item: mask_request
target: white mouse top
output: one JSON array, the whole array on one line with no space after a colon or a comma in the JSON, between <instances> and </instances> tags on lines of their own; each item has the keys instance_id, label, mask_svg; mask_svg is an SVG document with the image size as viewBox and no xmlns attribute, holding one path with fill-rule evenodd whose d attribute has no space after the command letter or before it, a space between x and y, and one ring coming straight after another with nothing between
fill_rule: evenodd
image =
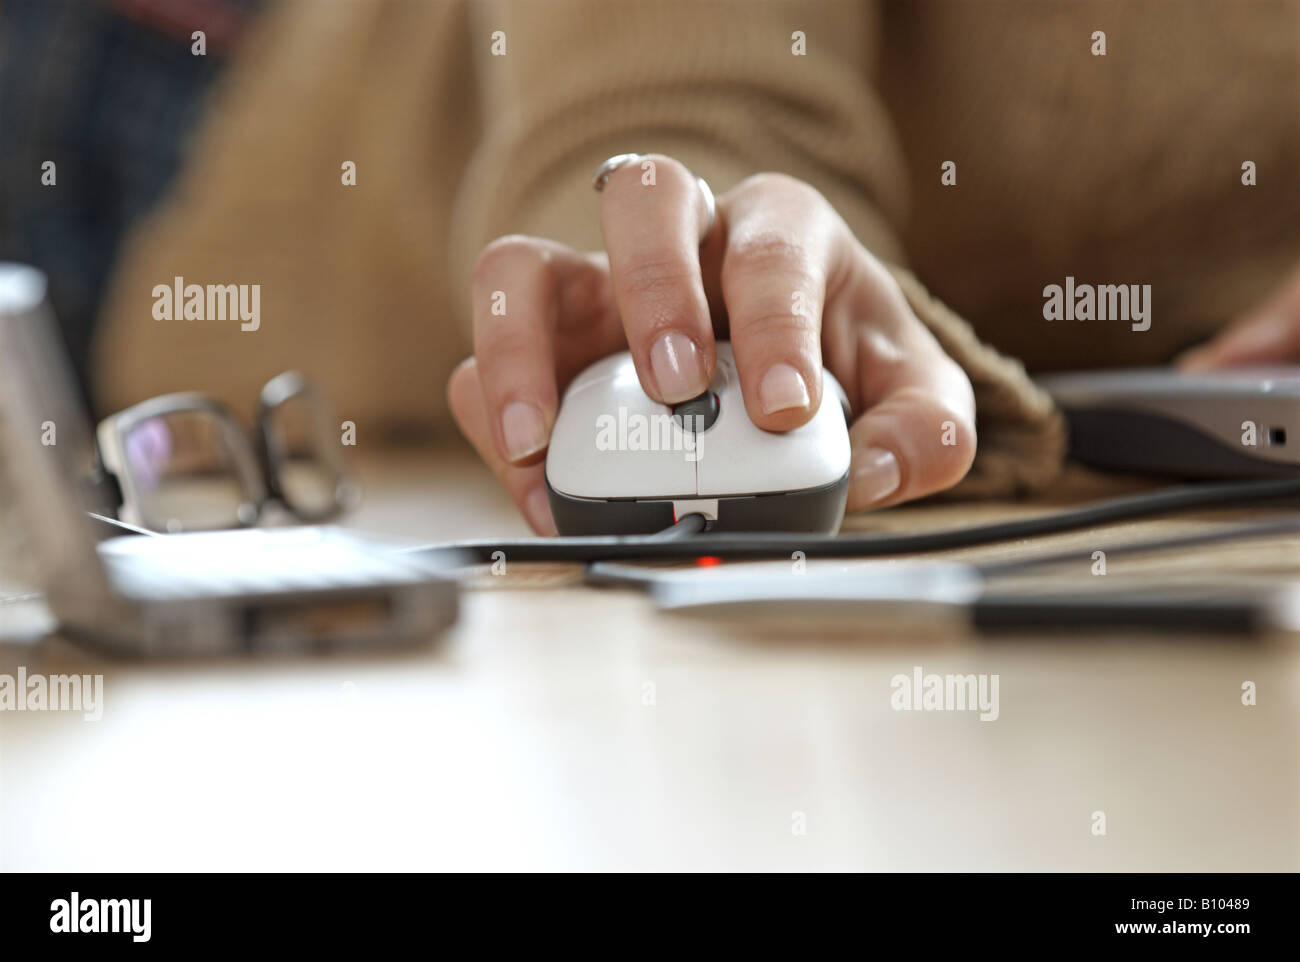
<instances>
[{"instance_id":1,"label":"white mouse top","mask_svg":"<svg viewBox=\"0 0 1300 962\"><path fill-rule=\"evenodd\" d=\"M847 405L842 387L829 372L823 372L823 403L808 424L784 433L767 432L752 423L745 409L730 343L717 343L717 370L710 389L718 399L717 419L703 432L685 431L669 406L653 401L643 392L630 354L624 351L595 363L576 378L565 392L550 442L546 465L547 482L559 493L572 497L594 499L653 499L714 498L800 491L834 484L848 473L851 458L845 413Z\"/></svg>"}]
</instances>

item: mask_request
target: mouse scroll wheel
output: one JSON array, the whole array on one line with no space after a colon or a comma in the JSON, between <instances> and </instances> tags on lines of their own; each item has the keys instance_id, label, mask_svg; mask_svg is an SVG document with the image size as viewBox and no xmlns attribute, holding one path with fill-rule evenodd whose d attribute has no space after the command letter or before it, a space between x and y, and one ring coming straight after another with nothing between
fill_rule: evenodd
<instances>
[{"instance_id":1,"label":"mouse scroll wheel","mask_svg":"<svg viewBox=\"0 0 1300 962\"><path fill-rule=\"evenodd\" d=\"M673 408L673 417L684 430L698 433L708 430L715 422L719 414L720 406L718 396L709 390L697 397L676 404Z\"/></svg>"}]
</instances>

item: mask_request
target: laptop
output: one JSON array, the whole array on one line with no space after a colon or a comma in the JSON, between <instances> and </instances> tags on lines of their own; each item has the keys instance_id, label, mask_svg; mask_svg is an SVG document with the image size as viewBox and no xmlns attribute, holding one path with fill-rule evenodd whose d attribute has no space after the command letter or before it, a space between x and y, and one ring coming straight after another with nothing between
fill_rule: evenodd
<instances>
[{"instance_id":1,"label":"laptop","mask_svg":"<svg viewBox=\"0 0 1300 962\"><path fill-rule=\"evenodd\" d=\"M1205 372L1185 372L1171 367L1083 371L1042 376L1035 381L1052 395L1069 420L1071 456L1083 463L1106 469L1194 479L1300 477L1300 366L1279 366Z\"/></svg>"},{"instance_id":2,"label":"laptop","mask_svg":"<svg viewBox=\"0 0 1300 962\"><path fill-rule=\"evenodd\" d=\"M8 494L0 511L18 510L20 527L26 533L35 578L65 636L127 655L159 656L275 652L427 644L457 618L457 585L433 563L383 540L332 526L260 528L161 535L120 533L88 515L113 513L96 484L97 456L48 299L44 275L29 267L0 262L0 471Z\"/></svg>"}]
</instances>

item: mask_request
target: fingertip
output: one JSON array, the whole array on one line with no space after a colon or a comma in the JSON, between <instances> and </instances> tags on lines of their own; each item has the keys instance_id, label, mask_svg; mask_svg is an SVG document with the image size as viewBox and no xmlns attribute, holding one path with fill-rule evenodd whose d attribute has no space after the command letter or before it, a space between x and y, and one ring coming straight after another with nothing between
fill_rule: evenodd
<instances>
[{"instance_id":1,"label":"fingertip","mask_svg":"<svg viewBox=\"0 0 1300 962\"><path fill-rule=\"evenodd\" d=\"M902 468L897 456L891 451L883 447L870 446L854 453L850 477L850 485L847 506L847 511L862 511L884 503L902 488Z\"/></svg>"},{"instance_id":2,"label":"fingertip","mask_svg":"<svg viewBox=\"0 0 1300 962\"><path fill-rule=\"evenodd\" d=\"M530 489L521 501L521 507L526 519L537 534L543 536L554 536L558 533L550 506L549 496L544 482Z\"/></svg>"},{"instance_id":3,"label":"fingertip","mask_svg":"<svg viewBox=\"0 0 1300 962\"><path fill-rule=\"evenodd\" d=\"M852 461L848 509L853 510L882 507L932 494L950 487L965 478L974 461L977 443L974 419L949 406L910 392L891 399L868 412L851 427Z\"/></svg>"},{"instance_id":4,"label":"fingertip","mask_svg":"<svg viewBox=\"0 0 1300 962\"><path fill-rule=\"evenodd\" d=\"M742 368L742 383L746 407L751 420L757 427L776 432L788 431L808 423L816 413L822 400L821 377L811 375L802 361L776 360L747 377L748 369Z\"/></svg>"},{"instance_id":5,"label":"fingertip","mask_svg":"<svg viewBox=\"0 0 1300 962\"><path fill-rule=\"evenodd\" d=\"M680 331L670 329L655 336L646 353L652 385L643 385L649 394L666 404L675 404L700 395L708 388L712 376L714 351L711 337L706 350L691 337Z\"/></svg>"},{"instance_id":6,"label":"fingertip","mask_svg":"<svg viewBox=\"0 0 1300 962\"><path fill-rule=\"evenodd\" d=\"M1191 349L1174 362L1183 370L1199 371L1259 364L1286 362L1300 356L1300 323L1284 313L1270 313L1259 317L1235 322L1207 343Z\"/></svg>"},{"instance_id":7,"label":"fingertip","mask_svg":"<svg viewBox=\"0 0 1300 962\"><path fill-rule=\"evenodd\" d=\"M809 390L802 374L791 363L779 362L770 366L760 379L758 391L760 407L766 416L786 411L807 409L811 402Z\"/></svg>"},{"instance_id":8,"label":"fingertip","mask_svg":"<svg viewBox=\"0 0 1300 962\"><path fill-rule=\"evenodd\" d=\"M455 367L446 384L445 395L450 410L454 418L463 425L467 401L477 394L481 395L477 374L477 365L472 355L463 360Z\"/></svg>"},{"instance_id":9,"label":"fingertip","mask_svg":"<svg viewBox=\"0 0 1300 962\"><path fill-rule=\"evenodd\" d=\"M535 462L548 445L550 428L545 415L538 406L528 401L517 400L510 402L503 408L499 418L502 453L506 461L515 466L524 466Z\"/></svg>"},{"instance_id":10,"label":"fingertip","mask_svg":"<svg viewBox=\"0 0 1300 962\"><path fill-rule=\"evenodd\" d=\"M1184 352L1173 359L1172 366L1179 370L1192 373L1209 370L1215 366L1213 353L1207 349L1197 348Z\"/></svg>"}]
</instances>

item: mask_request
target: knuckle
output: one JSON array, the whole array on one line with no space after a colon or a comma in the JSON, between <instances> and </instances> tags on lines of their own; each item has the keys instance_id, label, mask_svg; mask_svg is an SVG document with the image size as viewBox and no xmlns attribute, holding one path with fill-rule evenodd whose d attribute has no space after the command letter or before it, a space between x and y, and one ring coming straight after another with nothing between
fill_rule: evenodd
<instances>
[{"instance_id":1,"label":"knuckle","mask_svg":"<svg viewBox=\"0 0 1300 962\"><path fill-rule=\"evenodd\" d=\"M761 172L749 176L737 185L736 191L743 195L783 196L806 203L825 203L823 196L815 187L791 175L779 172Z\"/></svg>"},{"instance_id":2,"label":"knuckle","mask_svg":"<svg viewBox=\"0 0 1300 962\"><path fill-rule=\"evenodd\" d=\"M974 459L977 445L977 432L973 410L955 399L935 395L932 390L913 387L900 391L894 401L913 409L919 417L911 422L917 429L910 431L916 456L924 458L946 485L964 476Z\"/></svg>"},{"instance_id":3,"label":"knuckle","mask_svg":"<svg viewBox=\"0 0 1300 962\"><path fill-rule=\"evenodd\" d=\"M638 260L635 264L623 268L619 273L619 284L624 294L634 299L656 303L666 303L684 300L694 279L688 267L676 259L652 255Z\"/></svg>"},{"instance_id":4,"label":"knuckle","mask_svg":"<svg viewBox=\"0 0 1300 962\"><path fill-rule=\"evenodd\" d=\"M605 323L611 303L608 275L594 270L574 274L558 286L558 308L555 319L556 328L570 336L586 331L597 332Z\"/></svg>"},{"instance_id":5,"label":"knuckle","mask_svg":"<svg viewBox=\"0 0 1300 962\"><path fill-rule=\"evenodd\" d=\"M445 397L453 417L464 433L467 420L465 414L465 399L471 396L476 387L474 380L475 361L472 356L459 363L448 379L445 389Z\"/></svg>"},{"instance_id":6,"label":"knuckle","mask_svg":"<svg viewBox=\"0 0 1300 962\"><path fill-rule=\"evenodd\" d=\"M738 315L732 319L733 328L746 340L755 339L764 341L773 340L801 344L808 334L808 319L788 311L761 311L751 315Z\"/></svg>"},{"instance_id":7,"label":"knuckle","mask_svg":"<svg viewBox=\"0 0 1300 962\"><path fill-rule=\"evenodd\" d=\"M722 270L734 276L737 271L792 276L809 282L821 279L821 274L806 240L794 232L773 226L766 226L734 233L729 243L729 255Z\"/></svg>"},{"instance_id":8,"label":"knuckle","mask_svg":"<svg viewBox=\"0 0 1300 962\"><path fill-rule=\"evenodd\" d=\"M543 262L542 251L534 239L524 235L512 234L499 237L484 247L477 260L473 274L474 284L481 285L489 283L503 274L525 269L534 269Z\"/></svg>"}]
</instances>

